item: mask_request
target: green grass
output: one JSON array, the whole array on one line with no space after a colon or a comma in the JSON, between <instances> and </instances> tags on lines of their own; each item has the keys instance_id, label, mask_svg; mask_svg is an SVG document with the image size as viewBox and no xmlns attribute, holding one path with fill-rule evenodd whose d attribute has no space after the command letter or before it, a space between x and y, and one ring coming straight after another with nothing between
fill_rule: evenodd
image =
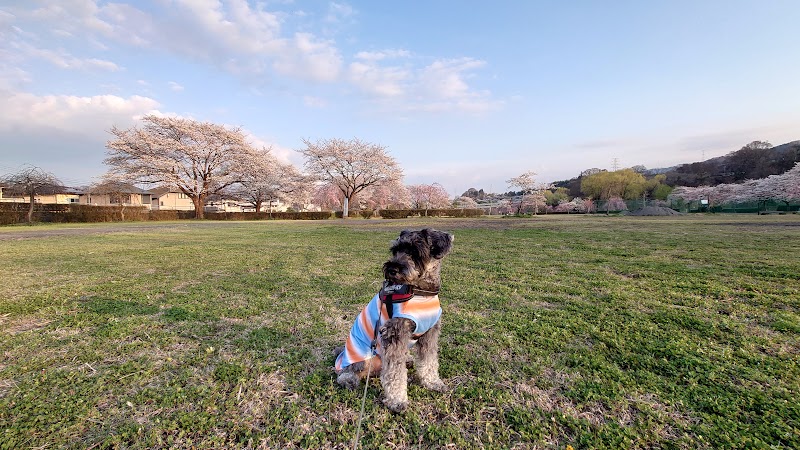
<instances>
[{"instance_id":1,"label":"green grass","mask_svg":"<svg viewBox=\"0 0 800 450\"><path fill-rule=\"evenodd\" d=\"M441 374L452 390L440 395L411 384L409 412L398 417L381 406L378 380L370 383L360 448L566 448L800 448L800 216L711 216L644 218L585 216L538 217L526 219L453 219L298 222L180 222L149 224L54 225L0 228L0 448L143 448L186 447L347 448L353 440L362 392L342 390L334 381L332 349L343 342L354 317L377 290L389 242L401 229L432 226L455 234L455 249L443 265Z\"/></svg>"}]
</instances>

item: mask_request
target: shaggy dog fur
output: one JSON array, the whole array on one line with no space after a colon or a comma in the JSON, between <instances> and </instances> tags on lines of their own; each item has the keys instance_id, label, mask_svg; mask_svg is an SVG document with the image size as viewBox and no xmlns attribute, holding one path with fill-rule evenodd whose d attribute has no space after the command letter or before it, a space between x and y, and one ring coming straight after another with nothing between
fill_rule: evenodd
<instances>
[{"instance_id":1,"label":"shaggy dog fur","mask_svg":"<svg viewBox=\"0 0 800 450\"><path fill-rule=\"evenodd\" d=\"M379 330L379 337L383 351L379 363L369 367L377 358L373 358L344 367L338 374L337 382L341 385L352 389L356 388L369 371L374 375L379 371L384 393L383 403L392 411L403 412L408 407L407 384L408 376L407 365L410 346L416 326L414 321L401 317L394 317L386 322ZM416 291L438 292L441 286L440 272L442 259L451 251L453 236L447 233L428 228L418 231L403 231L390 247L392 256L383 266L384 279L390 284L404 284L413 286ZM424 334L417 336L415 362L417 377L421 385L428 389L443 392L448 388L439 376L438 343L441 327L440 320Z\"/></svg>"}]
</instances>

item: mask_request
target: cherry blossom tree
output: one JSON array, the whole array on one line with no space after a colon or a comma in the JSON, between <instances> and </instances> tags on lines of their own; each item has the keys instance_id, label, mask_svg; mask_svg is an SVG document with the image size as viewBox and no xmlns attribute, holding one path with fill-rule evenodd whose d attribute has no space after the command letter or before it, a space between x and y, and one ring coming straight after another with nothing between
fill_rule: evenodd
<instances>
[{"instance_id":1,"label":"cherry blossom tree","mask_svg":"<svg viewBox=\"0 0 800 450\"><path fill-rule=\"evenodd\" d=\"M583 207L583 211L580 212L590 213L594 213L597 212L597 206L592 199L588 198L584 198L582 203Z\"/></svg>"},{"instance_id":2,"label":"cherry blossom tree","mask_svg":"<svg viewBox=\"0 0 800 450\"><path fill-rule=\"evenodd\" d=\"M336 185L329 183L323 183L316 186L312 195L312 203L318 206L324 210L334 210L342 207L342 193Z\"/></svg>"},{"instance_id":3,"label":"cherry blossom tree","mask_svg":"<svg viewBox=\"0 0 800 450\"><path fill-rule=\"evenodd\" d=\"M459 196L461 197L456 198L452 205L456 208L467 209L473 209L478 207L478 203L473 198L464 196Z\"/></svg>"},{"instance_id":4,"label":"cherry blossom tree","mask_svg":"<svg viewBox=\"0 0 800 450\"><path fill-rule=\"evenodd\" d=\"M401 180L403 176L402 170L394 159L385 151L387 147L362 141L354 138L348 141L337 139L320 140L316 142L302 139L307 148L299 151L306 157L305 168L309 174L324 182L334 185L341 191L343 198L343 217L348 217L349 205L356 194L371 186L383 184Z\"/></svg>"},{"instance_id":5,"label":"cherry blossom tree","mask_svg":"<svg viewBox=\"0 0 800 450\"><path fill-rule=\"evenodd\" d=\"M753 180L747 180L741 183L723 184L712 186L689 187L683 186L676 187L669 196L670 199L681 199L685 201L693 201L708 200L709 206L713 206L728 203L756 202L760 206L770 200L782 201L788 204L791 200L800 199L800 163L790 170L779 175L771 175L764 178Z\"/></svg>"},{"instance_id":6,"label":"cherry blossom tree","mask_svg":"<svg viewBox=\"0 0 800 450\"><path fill-rule=\"evenodd\" d=\"M249 144L240 128L229 129L221 125L181 118L147 115L142 118L143 126L126 129L112 127L110 132L115 138L107 142L107 157L104 161L110 168L106 178L137 184L163 185L176 188L189 197L194 203L196 219L203 218L204 206L208 197L242 181L245 174L260 157L258 151Z\"/></svg>"},{"instance_id":7,"label":"cherry blossom tree","mask_svg":"<svg viewBox=\"0 0 800 450\"><path fill-rule=\"evenodd\" d=\"M554 188L551 184L537 182L535 178L537 174L531 170L511 179L506 181L510 187L517 188L522 192L522 196L518 204L517 214L529 208L533 209L534 214L538 214L539 209L545 207L546 203L545 191Z\"/></svg>"},{"instance_id":8,"label":"cherry blossom tree","mask_svg":"<svg viewBox=\"0 0 800 450\"><path fill-rule=\"evenodd\" d=\"M611 211L627 211L628 209L626 204L624 200L619 196L615 196L607 200L606 205L606 212Z\"/></svg>"},{"instance_id":9,"label":"cherry blossom tree","mask_svg":"<svg viewBox=\"0 0 800 450\"><path fill-rule=\"evenodd\" d=\"M577 197L570 201L561 200L559 204L552 209L556 212L569 213L575 212L576 213L582 213L587 212L586 209L587 206L585 201L581 197Z\"/></svg>"},{"instance_id":10,"label":"cherry blossom tree","mask_svg":"<svg viewBox=\"0 0 800 450\"><path fill-rule=\"evenodd\" d=\"M398 179L390 182L369 187L362 192L361 199L364 207L375 210L398 208L407 208L411 202L409 191Z\"/></svg>"},{"instance_id":11,"label":"cherry blossom tree","mask_svg":"<svg viewBox=\"0 0 800 450\"><path fill-rule=\"evenodd\" d=\"M243 179L229 190L230 195L237 197L254 206L256 212L260 212L265 201L269 206L269 212L272 213L272 204L275 199L288 202L298 197L302 197L307 189L309 184L302 175L293 165L281 162L271 155L268 150L262 150L247 172L243 174Z\"/></svg>"},{"instance_id":12,"label":"cherry blossom tree","mask_svg":"<svg viewBox=\"0 0 800 450\"><path fill-rule=\"evenodd\" d=\"M6 175L0 179L0 183L4 185L11 192L15 192L28 197L29 201L29 206L26 218L29 225L32 221L36 194L52 193L63 188L63 183L56 176L37 167L33 166L26 166L17 172Z\"/></svg>"},{"instance_id":13,"label":"cherry blossom tree","mask_svg":"<svg viewBox=\"0 0 800 450\"><path fill-rule=\"evenodd\" d=\"M412 207L416 209L424 209L426 217L428 209L446 208L451 206L451 201L445 188L439 183L421 184L408 186L408 190L411 198Z\"/></svg>"},{"instance_id":14,"label":"cherry blossom tree","mask_svg":"<svg viewBox=\"0 0 800 450\"><path fill-rule=\"evenodd\" d=\"M781 201L787 204L794 200L800 199L800 163L797 163L792 169L779 175L771 175L758 181L757 185L754 189L754 195L757 199L762 200L771 199Z\"/></svg>"},{"instance_id":15,"label":"cherry blossom tree","mask_svg":"<svg viewBox=\"0 0 800 450\"><path fill-rule=\"evenodd\" d=\"M785 185L786 195L788 199L796 200L800 200L800 163L797 163L793 168L783 174L783 177L785 177Z\"/></svg>"},{"instance_id":16,"label":"cherry blossom tree","mask_svg":"<svg viewBox=\"0 0 800 450\"><path fill-rule=\"evenodd\" d=\"M499 201L497 207L497 213L505 215L510 214L514 212L514 208L511 201L507 199L502 199L504 200Z\"/></svg>"}]
</instances>

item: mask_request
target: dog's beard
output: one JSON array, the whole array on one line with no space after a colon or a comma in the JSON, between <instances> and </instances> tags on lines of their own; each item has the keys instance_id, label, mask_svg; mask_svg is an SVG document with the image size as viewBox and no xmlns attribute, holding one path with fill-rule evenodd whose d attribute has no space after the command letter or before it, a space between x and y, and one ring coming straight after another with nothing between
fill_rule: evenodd
<instances>
[{"instance_id":1,"label":"dog's beard","mask_svg":"<svg viewBox=\"0 0 800 450\"><path fill-rule=\"evenodd\" d=\"M383 268L384 278L392 284L409 284L418 278L419 274L413 263L409 260L404 260L392 259L383 264Z\"/></svg>"}]
</instances>

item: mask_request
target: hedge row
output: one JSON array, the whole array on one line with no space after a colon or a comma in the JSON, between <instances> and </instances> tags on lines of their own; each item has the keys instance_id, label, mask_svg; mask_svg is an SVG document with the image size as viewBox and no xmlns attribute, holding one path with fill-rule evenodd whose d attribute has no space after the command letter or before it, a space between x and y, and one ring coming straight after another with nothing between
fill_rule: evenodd
<instances>
[{"instance_id":1,"label":"hedge row","mask_svg":"<svg viewBox=\"0 0 800 450\"><path fill-rule=\"evenodd\" d=\"M453 208L449 209L408 209L386 210L380 210L379 213L382 218L389 219L395 219L420 216L419 217L427 216L428 217L455 217L459 218L468 217L477 217L482 216L486 213L481 209L464 209Z\"/></svg>"},{"instance_id":2,"label":"hedge row","mask_svg":"<svg viewBox=\"0 0 800 450\"><path fill-rule=\"evenodd\" d=\"M364 220L377 216L386 219L396 219L412 217L478 217L486 214L483 209L461 209L453 208L451 209L395 209L371 210L364 210L350 211L349 217L361 216ZM343 211L335 211L335 218L343 218Z\"/></svg>"},{"instance_id":3,"label":"hedge row","mask_svg":"<svg viewBox=\"0 0 800 450\"><path fill-rule=\"evenodd\" d=\"M45 205L35 204L34 209L34 221L58 223L136 221L156 221L190 219L194 218L194 211L184 211L162 210L151 211L143 207L101 206L71 204L55 205ZM377 216L387 219L396 219L421 216L436 217L478 217L486 214L480 209L457 209L425 209L371 210L353 211L352 216L359 215L366 219ZM205 213L205 218L213 220L323 220L331 218L333 213L329 211L319 212L275 212L271 213L235 212ZM0 203L0 225L26 223L28 203ZM342 211L336 211L335 217L342 218Z\"/></svg>"},{"instance_id":4,"label":"hedge row","mask_svg":"<svg viewBox=\"0 0 800 450\"><path fill-rule=\"evenodd\" d=\"M354 217L358 215L365 219L372 218L375 214L375 210L368 209L370 210L365 209L365 210L349 211L349 217ZM343 211L335 211L334 216L339 219L343 218Z\"/></svg>"},{"instance_id":5,"label":"hedge row","mask_svg":"<svg viewBox=\"0 0 800 450\"><path fill-rule=\"evenodd\" d=\"M130 221L160 221L190 219L195 217L194 211L160 210L151 211L143 207L102 206L69 204L49 204L45 205L35 204L33 220L37 222L64 223L80 223ZM283 212L263 213L206 213L206 218L217 220L260 220L275 219L298 220L316 220L327 219L331 217L331 211L321 212ZM0 203L0 225L26 223L29 203Z\"/></svg>"},{"instance_id":6,"label":"hedge row","mask_svg":"<svg viewBox=\"0 0 800 450\"><path fill-rule=\"evenodd\" d=\"M332 218L332 211L321 211L319 212L261 212L257 213L253 212L228 212L206 213L204 218L214 220L271 220L323 220Z\"/></svg>"},{"instance_id":7,"label":"hedge row","mask_svg":"<svg viewBox=\"0 0 800 450\"><path fill-rule=\"evenodd\" d=\"M149 211L143 207L100 206L68 204L59 205L55 204L40 205L36 204L34 208L33 220L39 222L63 223L100 222L160 220L156 218L150 218ZM0 203L0 224L26 223L29 204L25 203Z\"/></svg>"}]
</instances>

